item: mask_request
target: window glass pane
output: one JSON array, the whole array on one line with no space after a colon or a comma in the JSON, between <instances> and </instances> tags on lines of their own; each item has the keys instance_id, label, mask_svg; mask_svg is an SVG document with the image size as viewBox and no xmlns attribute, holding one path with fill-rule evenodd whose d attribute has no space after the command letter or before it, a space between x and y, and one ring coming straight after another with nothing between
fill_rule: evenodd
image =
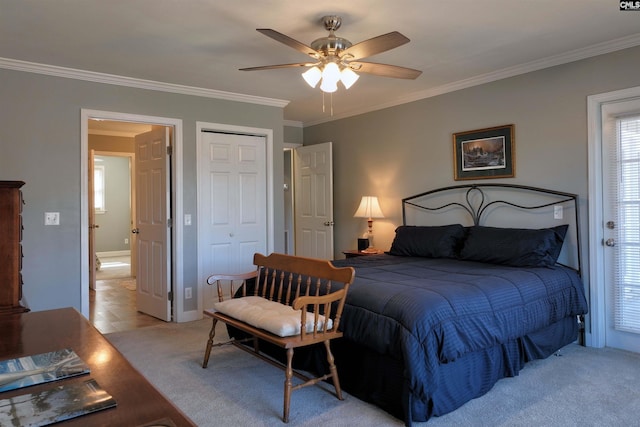
<instances>
[{"instance_id":1,"label":"window glass pane","mask_svg":"<svg viewBox=\"0 0 640 427\"><path fill-rule=\"evenodd\" d=\"M106 210L105 201L105 170L103 165L99 165L94 167L94 205L95 211L99 212L103 212Z\"/></svg>"}]
</instances>

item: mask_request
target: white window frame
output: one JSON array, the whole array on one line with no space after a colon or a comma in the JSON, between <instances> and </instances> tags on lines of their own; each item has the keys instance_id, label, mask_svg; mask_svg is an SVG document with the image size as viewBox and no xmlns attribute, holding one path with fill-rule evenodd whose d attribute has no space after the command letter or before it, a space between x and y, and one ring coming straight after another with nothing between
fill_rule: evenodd
<instances>
[{"instance_id":1,"label":"white window frame","mask_svg":"<svg viewBox=\"0 0 640 427\"><path fill-rule=\"evenodd\" d=\"M106 213L106 170L104 165L94 165L94 209L96 214L102 214ZM102 175L100 179L98 179L98 175Z\"/></svg>"}]
</instances>

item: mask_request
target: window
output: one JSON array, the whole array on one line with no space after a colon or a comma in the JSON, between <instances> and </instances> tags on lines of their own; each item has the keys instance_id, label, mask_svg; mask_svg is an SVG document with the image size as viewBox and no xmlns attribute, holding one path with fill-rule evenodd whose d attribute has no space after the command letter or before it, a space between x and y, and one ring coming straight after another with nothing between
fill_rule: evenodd
<instances>
[{"instance_id":1,"label":"window","mask_svg":"<svg viewBox=\"0 0 640 427\"><path fill-rule=\"evenodd\" d=\"M99 214L106 212L105 196L105 169L104 165L95 165L94 168L94 205L95 213Z\"/></svg>"},{"instance_id":2,"label":"window","mask_svg":"<svg viewBox=\"0 0 640 427\"><path fill-rule=\"evenodd\" d=\"M617 187L618 235L616 248L618 257L615 267L616 286L615 299L615 325L616 329L628 332L640 333L640 184L640 116L620 118L617 122L618 145L617 166Z\"/></svg>"}]
</instances>

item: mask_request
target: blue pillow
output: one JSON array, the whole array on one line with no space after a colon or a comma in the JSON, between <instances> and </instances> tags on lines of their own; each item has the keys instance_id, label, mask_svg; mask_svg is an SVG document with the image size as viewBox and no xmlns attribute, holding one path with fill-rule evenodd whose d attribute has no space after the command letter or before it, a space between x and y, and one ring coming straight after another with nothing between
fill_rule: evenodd
<instances>
[{"instance_id":1,"label":"blue pillow","mask_svg":"<svg viewBox=\"0 0 640 427\"><path fill-rule=\"evenodd\" d=\"M388 253L392 255L403 256L409 256L433 258L453 258L457 257L458 250L465 235L465 231L463 226L458 224L453 225L437 226L401 226L396 229L396 234Z\"/></svg>"},{"instance_id":2,"label":"blue pillow","mask_svg":"<svg viewBox=\"0 0 640 427\"><path fill-rule=\"evenodd\" d=\"M556 262L561 251L563 242L569 225L562 225L553 228L535 229L500 228L477 226L469 227L460 255L460 259L521 267L538 267L553 266Z\"/></svg>"}]
</instances>

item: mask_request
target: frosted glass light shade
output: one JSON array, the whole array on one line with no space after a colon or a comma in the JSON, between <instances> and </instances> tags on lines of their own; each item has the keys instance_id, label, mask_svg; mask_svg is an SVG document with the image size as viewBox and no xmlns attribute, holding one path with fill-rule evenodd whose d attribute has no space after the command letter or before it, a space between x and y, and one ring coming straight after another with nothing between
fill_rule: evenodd
<instances>
[{"instance_id":1,"label":"frosted glass light shade","mask_svg":"<svg viewBox=\"0 0 640 427\"><path fill-rule=\"evenodd\" d=\"M341 74L341 78L340 78L345 88L348 89L359 79L359 75L354 72L354 71L347 67L342 70Z\"/></svg>"},{"instance_id":2,"label":"frosted glass light shade","mask_svg":"<svg viewBox=\"0 0 640 427\"><path fill-rule=\"evenodd\" d=\"M337 64L333 62L328 62L324 67L322 73L322 77L323 83L328 81L328 84L336 84L340 79L341 75L340 70Z\"/></svg>"},{"instance_id":3,"label":"frosted glass light shade","mask_svg":"<svg viewBox=\"0 0 640 427\"><path fill-rule=\"evenodd\" d=\"M314 66L302 74L302 76L307 83L313 88L315 88L318 83L321 79L322 77L322 72L318 67Z\"/></svg>"},{"instance_id":4,"label":"frosted glass light shade","mask_svg":"<svg viewBox=\"0 0 640 427\"><path fill-rule=\"evenodd\" d=\"M330 93L337 91L337 81L332 81L328 79L323 78L321 83L320 88L323 92Z\"/></svg>"},{"instance_id":5,"label":"frosted glass light shade","mask_svg":"<svg viewBox=\"0 0 640 427\"><path fill-rule=\"evenodd\" d=\"M363 196L361 200L360 204L357 210L354 215L354 217L359 217L371 219L372 218L384 218L384 216L379 205L378 198L375 196Z\"/></svg>"}]
</instances>

